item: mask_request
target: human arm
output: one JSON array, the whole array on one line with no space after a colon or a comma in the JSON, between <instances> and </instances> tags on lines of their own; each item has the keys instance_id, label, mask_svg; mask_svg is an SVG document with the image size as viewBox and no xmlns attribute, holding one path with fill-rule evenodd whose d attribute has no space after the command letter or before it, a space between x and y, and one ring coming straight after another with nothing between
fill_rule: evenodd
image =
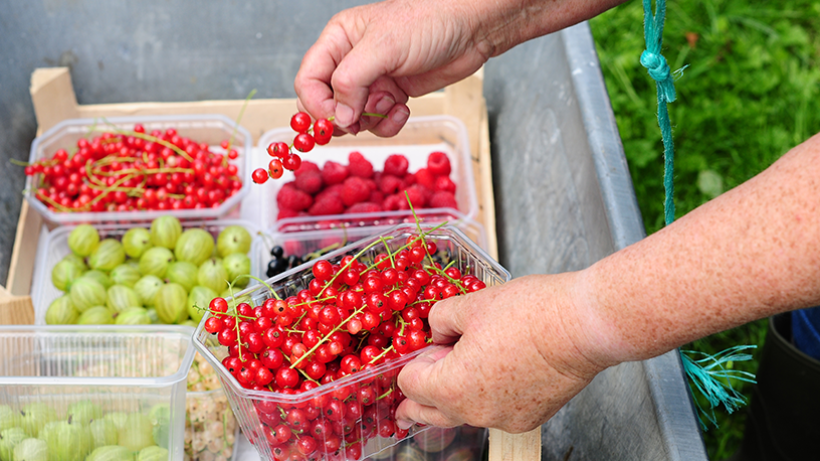
<instances>
[{"instance_id":1,"label":"human arm","mask_svg":"<svg viewBox=\"0 0 820 461\"><path fill-rule=\"evenodd\" d=\"M331 18L316 42L305 55L294 83L300 109L308 112L315 118L335 117L335 124L349 132L369 130L380 136L393 136L400 130L409 116L408 97L416 97L442 88L474 73L491 57L496 56L522 42L563 28L589 18L626 0L510 0L488 1L454 0L388 0L343 11ZM385 114L388 118L361 117L362 112Z\"/></svg>"},{"instance_id":2,"label":"human arm","mask_svg":"<svg viewBox=\"0 0 820 461\"><path fill-rule=\"evenodd\" d=\"M436 303L429 316L436 343L451 345L432 356L409 363L399 376L399 386L408 397L396 413L402 427L414 421L445 426L466 423L517 432L532 429L543 423L584 387L600 371L615 364L654 357L700 337L781 312L820 304L820 139L819 134L789 152L763 173L691 212L668 227L580 272L522 277L508 284Z\"/></svg>"}]
</instances>

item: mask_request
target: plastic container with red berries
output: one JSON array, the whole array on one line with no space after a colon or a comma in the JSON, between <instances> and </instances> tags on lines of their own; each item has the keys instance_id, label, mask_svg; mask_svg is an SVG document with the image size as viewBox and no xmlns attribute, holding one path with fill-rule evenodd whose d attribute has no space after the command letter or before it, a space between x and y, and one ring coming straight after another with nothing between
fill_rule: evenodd
<instances>
[{"instance_id":1,"label":"plastic container with red berries","mask_svg":"<svg viewBox=\"0 0 820 461\"><path fill-rule=\"evenodd\" d=\"M507 282L512 276L456 227L424 225L420 235L416 225L404 224L326 254L267 281L267 286L256 286L237 294L236 299L211 304L212 312L204 316L194 335L195 346L217 371L242 430L264 460L282 460L294 455L306 459L356 460L372 456L382 459L398 459L402 450L387 450L429 428L414 427L405 432L395 426L394 410L404 398L395 380L403 366L428 348L429 330L425 319L434 301ZM485 431L462 431L459 446L482 447ZM363 292L343 288L362 280ZM336 293L329 289L338 276L342 280ZM228 310L229 301L235 304L234 310Z\"/></svg>"},{"instance_id":2,"label":"plastic container with red berries","mask_svg":"<svg viewBox=\"0 0 820 461\"><path fill-rule=\"evenodd\" d=\"M25 196L30 205L48 221L57 224L146 221L170 213L181 219L209 219L227 216L250 191L249 174L252 140L248 131L227 117L220 115L172 115L162 116L115 117L105 119L72 119L61 122L34 140L26 170L27 178Z\"/></svg>"},{"instance_id":3,"label":"plastic container with red berries","mask_svg":"<svg viewBox=\"0 0 820 461\"><path fill-rule=\"evenodd\" d=\"M359 219L380 219L384 225L413 221L404 194L407 190L419 216L428 217L428 222L449 220L454 210L469 218L475 218L479 211L466 128L459 119L448 116L412 117L396 137L380 138L368 133L333 138L327 145L314 147L310 152L302 154L302 165L296 172L285 171L281 178L253 186L262 190L257 200L262 216L261 223L270 229L281 223L289 223L284 231L301 231L321 228L327 222L341 223ZM270 158L265 150L273 142L292 142L295 132L289 127L270 130L261 137L254 155L254 165L265 165Z\"/></svg>"}]
</instances>

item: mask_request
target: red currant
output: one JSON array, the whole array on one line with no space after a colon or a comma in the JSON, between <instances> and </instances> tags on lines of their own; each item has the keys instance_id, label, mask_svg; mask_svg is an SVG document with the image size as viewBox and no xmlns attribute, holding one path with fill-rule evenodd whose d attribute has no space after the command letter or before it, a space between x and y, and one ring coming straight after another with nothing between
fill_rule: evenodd
<instances>
[{"instance_id":1,"label":"red currant","mask_svg":"<svg viewBox=\"0 0 820 461\"><path fill-rule=\"evenodd\" d=\"M293 130L299 133L306 133L310 128L311 123L311 119L310 115L304 112L298 112L291 118L290 125Z\"/></svg>"},{"instance_id":2,"label":"red currant","mask_svg":"<svg viewBox=\"0 0 820 461\"><path fill-rule=\"evenodd\" d=\"M252 174L252 178L255 183L259 184L263 184L268 180L269 176L268 172L261 168L257 168Z\"/></svg>"}]
</instances>

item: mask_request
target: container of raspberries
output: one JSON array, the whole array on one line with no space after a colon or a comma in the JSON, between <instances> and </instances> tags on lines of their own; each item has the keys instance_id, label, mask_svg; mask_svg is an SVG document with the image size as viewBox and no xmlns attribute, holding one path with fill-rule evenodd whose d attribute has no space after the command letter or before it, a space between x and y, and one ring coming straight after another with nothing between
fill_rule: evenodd
<instances>
[{"instance_id":1,"label":"container of raspberries","mask_svg":"<svg viewBox=\"0 0 820 461\"><path fill-rule=\"evenodd\" d=\"M195 352L191 343L192 327L164 325L160 326L0 326L0 350L7 352L0 362L0 456L5 460L54 460L77 461L128 460L134 459L182 461L186 410L186 380Z\"/></svg>"},{"instance_id":2,"label":"container of raspberries","mask_svg":"<svg viewBox=\"0 0 820 461\"><path fill-rule=\"evenodd\" d=\"M261 206L266 227L288 232L332 227L358 220L368 221L370 225L392 225L413 220L404 192L409 195L417 214L429 222L451 220L455 211L471 219L476 218L478 207L466 128L459 119L447 116L412 117L399 134L392 138L380 138L368 133L334 138L332 142L322 146L317 145L308 153L303 154L300 168L294 172L286 171L280 179L253 186L262 189ZM289 127L270 130L260 138L256 155L267 157L266 150L271 143L292 141L295 132ZM261 163L265 160L259 157L255 163Z\"/></svg>"},{"instance_id":3,"label":"container of raspberries","mask_svg":"<svg viewBox=\"0 0 820 461\"><path fill-rule=\"evenodd\" d=\"M403 366L429 347L431 333L426 319L433 304L443 298L463 295L510 280L510 274L454 226L439 225L403 224L328 253L239 293L235 299L214 299L194 334L194 345L216 370L244 434L265 460L304 459L356 460L372 456L385 459L404 457L395 447L400 442L430 428L415 427L405 432L395 425L395 410L404 397L395 380ZM458 443L480 448L484 442L485 431L464 431L476 438Z\"/></svg>"},{"instance_id":4,"label":"container of raspberries","mask_svg":"<svg viewBox=\"0 0 820 461\"><path fill-rule=\"evenodd\" d=\"M176 323L196 327L203 313L194 306L206 306L214 297L231 295L227 283L244 274L256 276L254 269L260 265L251 249L259 230L251 223L240 220L182 221L172 216L164 216L147 223L104 224L71 226L61 226L42 234L35 263L32 292L36 324L115 324ZM234 294L250 284L251 278L241 277L232 286Z\"/></svg>"},{"instance_id":5,"label":"container of raspberries","mask_svg":"<svg viewBox=\"0 0 820 461\"><path fill-rule=\"evenodd\" d=\"M208 219L224 217L237 207L250 190L249 173L252 139L248 131L227 117L220 115L173 115L64 120L34 140L25 170L27 177L25 196L30 205L52 224L105 222L148 221L163 215L172 214L180 219Z\"/></svg>"}]
</instances>

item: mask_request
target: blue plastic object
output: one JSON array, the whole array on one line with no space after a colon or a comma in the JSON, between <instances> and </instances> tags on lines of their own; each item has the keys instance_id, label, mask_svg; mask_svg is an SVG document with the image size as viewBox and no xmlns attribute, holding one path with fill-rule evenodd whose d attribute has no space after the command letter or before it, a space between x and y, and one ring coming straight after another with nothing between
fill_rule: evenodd
<instances>
[{"instance_id":1,"label":"blue plastic object","mask_svg":"<svg viewBox=\"0 0 820 461\"><path fill-rule=\"evenodd\" d=\"M820 306L808 309L800 310L792 312L792 333L794 345L801 351L815 359L820 360Z\"/></svg>"}]
</instances>

